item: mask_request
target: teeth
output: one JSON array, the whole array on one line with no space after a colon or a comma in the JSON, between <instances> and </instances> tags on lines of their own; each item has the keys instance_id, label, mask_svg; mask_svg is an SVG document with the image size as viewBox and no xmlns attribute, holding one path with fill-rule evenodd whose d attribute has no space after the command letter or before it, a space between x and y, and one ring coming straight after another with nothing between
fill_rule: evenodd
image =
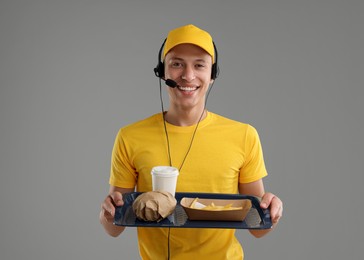
<instances>
[{"instance_id":1,"label":"teeth","mask_svg":"<svg viewBox=\"0 0 364 260\"><path fill-rule=\"evenodd\" d=\"M185 91L193 91L197 89L196 87L185 87L179 86L179 89Z\"/></svg>"}]
</instances>

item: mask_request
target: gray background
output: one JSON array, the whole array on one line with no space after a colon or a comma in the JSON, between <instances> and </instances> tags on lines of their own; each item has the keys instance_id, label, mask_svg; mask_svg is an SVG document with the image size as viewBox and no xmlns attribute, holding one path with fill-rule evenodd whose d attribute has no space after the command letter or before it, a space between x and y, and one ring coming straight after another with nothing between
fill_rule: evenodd
<instances>
[{"instance_id":1,"label":"gray background","mask_svg":"<svg viewBox=\"0 0 364 260\"><path fill-rule=\"evenodd\" d=\"M213 112L254 125L260 133L269 175L265 180L266 189L278 194L285 203L285 213L279 227L265 238L255 239L243 230L236 232L245 249L246 259L360 259L364 237L363 218L363 169L364 139L362 135L364 124L363 115L364 1L356 0L339 1L335 0L205 1L139 1L39 1L0 0L0 259L9 259L138 259L137 241L134 227L129 229L117 239L106 236L98 220L100 205L107 192L111 150L116 133L122 126L160 111L158 81L152 71L157 62L157 52L167 32L174 27L192 23L209 31L213 36L219 51L221 73L209 97L208 108Z\"/></svg>"}]
</instances>

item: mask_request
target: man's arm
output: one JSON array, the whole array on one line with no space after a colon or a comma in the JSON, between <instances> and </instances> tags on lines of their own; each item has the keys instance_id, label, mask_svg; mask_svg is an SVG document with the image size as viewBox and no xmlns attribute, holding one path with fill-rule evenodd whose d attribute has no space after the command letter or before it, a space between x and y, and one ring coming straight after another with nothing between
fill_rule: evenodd
<instances>
[{"instance_id":1,"label":"man's arm","mask_svg":"<svg viewBox=\"0 0 364 260\"><path fill-rule=\"evenodd\" d=\"M266 208L270 207L270 213L272 220L273 225L272 229L256 230L249 230L252 235L258 238L263 236L270 232L278 223L282 215L283 209L283 203L278 197L271 193L265 193L263 181L262 179L254 182L248 183L239 183L239 193L242 194L257 196L262 198L260 205L262 208Z\"/></svg>"},{"instance_id":2,"label":"man's arm","mask_svg":"<svg viewBox=\"0 0 364 260\"><path fill-rule=\"evenodd\" d=\"M132 192L135 190L132 188L123 188L112 186L110 186L109 193L109 194L104 200L101 205L101 209L99 217L100 221L100 222L103 226L106 232L111 236L116 237L118 236L124 231L125 227L119 226L114 225L113 223L115 212L115 207L118 206L122 206L124 203L122 198L122 194L130 192Z\"/></svg>"}]
</instances>

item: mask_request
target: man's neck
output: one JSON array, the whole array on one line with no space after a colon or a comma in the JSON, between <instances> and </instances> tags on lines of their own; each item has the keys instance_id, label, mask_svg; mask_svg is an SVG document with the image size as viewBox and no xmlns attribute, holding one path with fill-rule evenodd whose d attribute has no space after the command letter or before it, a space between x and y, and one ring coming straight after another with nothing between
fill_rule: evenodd
<instances>
[{"instance_id":1,"label":"man's neck","mask_svg":"<svg viewBox=\"0 0 364 260\"><path fill-rule=\"evenodd\" d=\"M206 116L208 111L204 110L189 110L191 111L179 110L179 111L171 109L166 112L165 116L165 120L169 123L178 126L189 126L197 124L199 120L203 120ZM202 112L204 114L201 116Z\"/></svg>"}]
</instances>

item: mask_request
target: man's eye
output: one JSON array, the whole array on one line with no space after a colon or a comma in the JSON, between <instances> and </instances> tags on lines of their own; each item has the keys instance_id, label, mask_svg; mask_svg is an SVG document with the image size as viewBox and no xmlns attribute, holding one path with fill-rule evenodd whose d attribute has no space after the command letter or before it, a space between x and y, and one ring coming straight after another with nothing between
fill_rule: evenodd
<instances>
[{"instance_id":1,"label":"man's eye","mask_svg":"<svg viewBox=\"0 0 364 260\"><path fill-rule=\"evenodd\" d=\"M177 62L171 64L173 65L171 66L176 67L180 67L183 65L181 63Z\"/></svg>"}]
</instances>

